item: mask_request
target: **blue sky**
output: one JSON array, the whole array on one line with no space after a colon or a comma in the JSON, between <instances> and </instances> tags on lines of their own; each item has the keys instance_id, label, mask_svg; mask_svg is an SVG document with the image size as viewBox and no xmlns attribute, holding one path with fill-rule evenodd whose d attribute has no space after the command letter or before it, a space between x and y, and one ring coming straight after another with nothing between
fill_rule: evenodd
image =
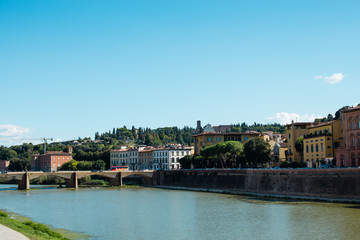
<instances>
[{"instance_id":1,"label":"blue sky","mask_svg":"<svg viewBox=\"0 0 360 240\"><path fill-rule=\"evenodd\" d=\"M360 102L360 1L354 1L210 1L160 1L52 0L12 1L0 0L0 80L1 84L0 145L7 146L24 142L20 139L50 137L60 140L66 140L82 137L93 137L96 131L102 132L125 125L131 127L196 126L196 120L215 125L245 122L249 123L288 122L292 119L302 121L333 113L343 105L353 105Z\"/></svg>"}]
</instances>

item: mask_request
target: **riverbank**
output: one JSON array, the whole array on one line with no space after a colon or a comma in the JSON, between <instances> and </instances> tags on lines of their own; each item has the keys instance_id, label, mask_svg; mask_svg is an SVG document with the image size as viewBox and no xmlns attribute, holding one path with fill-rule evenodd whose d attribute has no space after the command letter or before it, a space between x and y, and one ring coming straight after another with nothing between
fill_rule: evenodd
<instances>
[{"instance_id":1,"label":"riverbank","mask_svg":"<svg viewBox=\"0 0 360 240\"><path fill-rule=\"evenodd\" d=\"M176 189L182 189L200 191L206 191L226 193L240 195L253 195L261 197L268 197L285 198L334 202L360 203L360 169L282 169L278 170L256 169L246 170L218 169L212 170L193 170L171 171L165 171L157 173L156 179L160 186L173 187Z\"/></svg>"},{"instance_id":2,"label":"riverbank","mask_svg":"<svg viewBox=\"0 0 360 240\"><path fill-rule=\"evenodd\" d=\"M225 194L244 196L249 196L263 198L268 198L288 200L314 201L326 202L337 203L351 203L360 204L360 200L348 199L336 199L316 197L294 196L289 195L273 194L256 193L252 192L246 192L234 190L217 189L199 188L186 187L168 186L163 186L157 185L159 186L144 186L146 187L163 189L174 190L190 191L199 192L205 192Z\"/></svg>"},{"instance_id":3,"label":"riverbank","mask_svg":"<svg viewBox=\"0 0 360 240\"><path fill-rule=\"evenodd\" d=\"M4 235L1 234L1 239L20 239L18 240L26 239L39 240L48 239L61 240L65 240L69 239L61 234L47 227L46 225L34 222L30 220L25 220L15 219L14 216L3 211L0 211L0 224L6 227L0 227L0 233L4 233Z\"/></svg>"}]
</instances>

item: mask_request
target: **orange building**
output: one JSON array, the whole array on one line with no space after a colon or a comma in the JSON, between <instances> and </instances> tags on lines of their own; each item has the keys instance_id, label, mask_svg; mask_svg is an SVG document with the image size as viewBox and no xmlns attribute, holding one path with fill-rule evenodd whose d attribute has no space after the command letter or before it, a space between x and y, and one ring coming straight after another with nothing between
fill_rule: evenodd
<instances>
[{"instance_id":1,"label":"orange building","mask_svg":"<svg viewBox=\"0 0 360 240\"><path fill-rule=\"evenodd\" d=\"M34 171L54 172L55 171L65 163L71 160L72 160L72 148L73 147L69 146L67 148L67 152L55 151L47 152L41 155L40 154L36 154L31 156L31 170Z\"/></svg>"}]
</instances>

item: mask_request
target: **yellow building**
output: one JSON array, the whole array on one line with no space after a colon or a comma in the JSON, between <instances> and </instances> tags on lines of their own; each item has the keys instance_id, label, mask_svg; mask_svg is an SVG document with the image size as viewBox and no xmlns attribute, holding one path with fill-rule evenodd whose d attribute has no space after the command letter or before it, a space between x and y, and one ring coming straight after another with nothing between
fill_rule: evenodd
<instances>
[{"instance_id":1,"label":"yellow building","mask_svg":"<svg viewBox=\"0 0 360 240\"><path fill-rule=\"evenodd\" d=\"M206 132L198 134L191 136L194 138L195 154L200 154L201 149L205 148L203 147L214 145L221 142L234 141L238 141L242 143L244 143L248 140L255 137L260 137L260 133L259 132L255 132L251 132L239 133L235 132L231 133L224 133Z\"/></svg>"},{"instance_id":2,"label":"yellow building","mask_svg":"<svg viewBox=\"0 0 360 240\"><path fill-rule=\"evenodd\" d=\"M312 122L300 122L294 123L293 121L293 123L286 126L287 130L286 134L287 138L287 149L288 147L287 153L287 157L288 161L293 162L295 161L299 163L302 163L301 153L296 151L295 147L295 143L298 138L307 134L308 134L308 128L314 125L314 123Z\"/></svg>"},{"instance_id":3,"label":"yellow building","mask_svg":"<svg viewBox=\"0 0 360 240\"><path fill-rule=\"evenodd\" d=\"M139 156L139 161L140 169L152 169L153 160L152 151L152 147L148 147L142 150L139 150L139 153L138 158Z\"/></svg>"},{"instance_id":4,"label":"yellow building","mask_svg":"<svg viewBox=\"0 0 360 240\"><path fill-rule=\"evenodd\" d=\"M340 147L342 141L341 136L341 120L334 120L311 127L308 128L308 133L304 137L304 150L303 155L308 167L316 167L320 166L320 162L326 160L331 160L335 155L335 149Z\"/></svg>"}]
</instances>

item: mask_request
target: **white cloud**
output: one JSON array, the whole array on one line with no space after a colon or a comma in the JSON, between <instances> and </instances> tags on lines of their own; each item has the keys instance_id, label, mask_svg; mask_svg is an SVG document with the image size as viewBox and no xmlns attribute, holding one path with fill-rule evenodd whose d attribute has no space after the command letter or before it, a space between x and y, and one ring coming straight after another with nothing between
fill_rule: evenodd
<instances>
[{"instance_id":1,"label":"white cloud","mask_svg":"<svg viewBox=\"0 0 360 240\"><path fill-rule=\"evenodd\" d=\"M320 76L315 76L315 80L321 79L326 81L327 83L332 84L336 84L342 81L345 77L346 76L341 73L334 73L333 75L329 76L324 76L318 75Z\"/></svg>"},{"instance_id":2,"label":"white cloud","mask_svg":"<svg viewBox=\"0 0 360 240\"><path fill-rule=\"evenodd\" d=\"M29 128L17 126L15 125L0 125L0 137L20 137L27 136L31 132Z\"/></svg>"},{"instance_id":3,"label":"white cloud","mask_svg":"<svg viewBox=\"0 0 360 240\"><path fill-rule=\"evenodd\" d=\"M7 124L0 124L0 145L10 146L13 145L21 144L24 142L30 142L30 136L31 132L32 132L30 128ZM28 141L25 139L29 139Z\"/></svg>"},{"instance_id":4,"label":"white cloud","mask_svg":"<svg viewBox=\"0 0 360 240\"><path fill-rule=\"evenodd\" d=\"M281 113L276 113L275 116L269 117L268 116L267 121L272 123L289 124L293 121L296 122L310 122L314 121L315 118L323 118L323 117L318 115L312 114L308 114L300 115L296 113L279 112Z\"/></svg>"}]
</instances>

